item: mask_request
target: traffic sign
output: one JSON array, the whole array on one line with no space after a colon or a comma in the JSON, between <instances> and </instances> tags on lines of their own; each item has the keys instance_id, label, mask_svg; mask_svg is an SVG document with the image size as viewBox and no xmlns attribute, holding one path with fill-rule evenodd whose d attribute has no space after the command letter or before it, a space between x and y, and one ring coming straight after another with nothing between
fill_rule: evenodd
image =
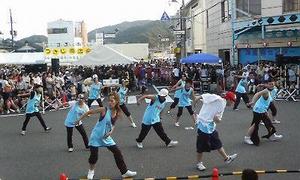
<instances>
[{"instance_id":1,"label":"traffic sign","mask_svg":"<svg viewBox=\"0 0 300 180\"><path fill-rule=\"evenodd\" d=\"M104 36L104 38L116 38L116 34L114 33L105 33Z\"/></svg>"},{"instance_id":2,"label":"traffic sign","mask_svg":"<svg viewBox=\"0 0 300 180\"><path fill-rule=\"evenodd\" d=\"M174 34L177 35L184 35L185 33L185 31L181 30L179 31L174 31Z\"/></svg>"},{"instance_id":3,"label":"traffic sign","mask_svg":"<svg viewBox=\"0 0 300 180\"><path fill-rule=\"evenodd\" d=\"M166 12L165 12L162 14L161 21L169 21L170 19L170 18Z\"/></svg>"}]
</instances>

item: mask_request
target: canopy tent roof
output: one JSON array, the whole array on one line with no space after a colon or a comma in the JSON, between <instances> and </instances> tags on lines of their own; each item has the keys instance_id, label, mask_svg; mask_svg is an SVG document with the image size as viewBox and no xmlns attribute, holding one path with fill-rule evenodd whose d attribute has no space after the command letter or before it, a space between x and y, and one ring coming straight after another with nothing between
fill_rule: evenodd
<instances>
[{"instance_id":1,"label":"canopy tent roof","mask_svg":"<svg viewBox=\"0 0 300 180\"><path fill-rule=\"evenodd\" d=\"M222 63L222 60L218 57L214 55L206 53L197 53L199 54L194 54L189 56L185 58L183 58L179 61L182 63L190 64L193 63L201 63L214 64L218 64Z\"/></svg>"},{"instance_id":2,"label":"canopy tent roof","mask_svg":"<svg viewBox=\"0 0 300 180\"><path fill-rule=\"evenodd\" d=\"M36 64L45 63L45 59L43 51L42 53L0 53L0 64Z\"/></svg>"},{"instance_id":3,"label":"canopy tent roof","mask_svg":"<svg viewBox=\"0 0 300 180\"><path fill-rule=\"evenodd\" d=\"M29 51L35 51L36 49L36 48L26 45L24 46L20 47L22 48L17 49L17 51L24 51L22 52L26 51L24 52Z\"/></svg>"},{"instance_id":4,"label":"canopy tent roof","mask_svg":"<svg viewBox=\"0 0 300 180\"><path fill-rule=\"evenodd\" d=\"M71 63L74 65L94 66L95 65L104 65L123 64L130 64L138 61L134 59L134 58L126 56L123 54L105 45L101 45L101 46L94 47L91 52L83 57L78 61Z\"/></svg>"}]
</instances>

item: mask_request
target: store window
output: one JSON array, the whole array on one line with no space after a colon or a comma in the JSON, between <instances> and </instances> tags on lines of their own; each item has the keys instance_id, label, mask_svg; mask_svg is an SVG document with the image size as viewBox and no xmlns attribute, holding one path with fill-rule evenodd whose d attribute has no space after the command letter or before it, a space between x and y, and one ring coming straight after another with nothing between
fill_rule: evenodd
<instances>
[{"instance_id":1,"label":"store window","mask_svg":"<svg viewBox=\"0 0 300 180\"><path fill-rule=\"evenodd\" d=\"M283 11L284 13L293 12L298 12L296 11L300 12L300 0L283 0Z\"/></svg>"},{"instance_id":2,"label":"store window","mask_svg":"<svg viewBox=\"0 0 300 180\"><path fill-rule=\"evenodd\" d=\"M236 8L238 9L237 12L237 17L239 18L243 17L252 16L261 15L261 0L236 0Z\"/></svg>"},{"instance_id":3,"label":"store window","mask_svg":"<svg viewBox=\"0 0 300 180\"><path fill-rule=\"evenodd\" d=\"M48 31L48 34L62 34L67 33L67 28L50 28L46 31Z\"/></svg>"}]
</instances>

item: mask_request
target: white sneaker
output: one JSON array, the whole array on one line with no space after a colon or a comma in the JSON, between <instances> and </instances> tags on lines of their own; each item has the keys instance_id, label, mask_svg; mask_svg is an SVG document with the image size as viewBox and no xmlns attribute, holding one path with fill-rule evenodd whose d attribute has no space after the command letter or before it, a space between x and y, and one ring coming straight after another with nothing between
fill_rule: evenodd
<instances>
[{"instance_id":1,"label":"white sneaker","mask_svg":"<svg viewBox=\"0 0 300 180\"><path fill-rule=\"evenodd\" d=\"M26 133L27 132L22 130L21 132L21 136L22 134L24 136Z\"/></svg>"},{"instance_id":2,"label":"white sneaker","mask_svg":"<svg viewBox=\"0 0 300 180\"><path fill-rule=\"evenodd\" d=\"M253 145L253 143L250 138L249 136L245 136L244 139L244 141L246 144Z\"/></svg>"},{"instance_id":3,"label":"white sneaker","mask_svg":"<svg viewBox=\"0 0 300 180\"><path fill-rule=\"evenodd\" d=\"M207 170L206 169L206 168L203 164L202 162L201 162L197 164L197 169L201 171Z\"/></svg>"},{"instance_id":4,"label":"white sneaker","mask_svg":"<svg viewBox=\"0 0 300 180\"><path fill-rule=\"evenodd\" d=\"M92 180L94 176L94 170L89 170L88 173L87 178L88 180Z\"/></svg>"},{"instance_id":5,"label":"white sneaker","mask_svg":"<svg viewBox=\"0 0 300 180\"><path fill-rule=\"evenodd\" d=\"M137 143L137 147L141 149L143 148L143 144L138 142Z\"/></svg>"},{"instance_id":6,"label":"white sneaker","mask_svg":"<svg viewBox=\"0 0 300 180\"><path fill-rule=\"evenodd\" d=\"M19 113L20 113L20 109L17 109L16 112Z\"/></svg>"},{"instance_id":7,"label":"white sneaker","mask_svg":"<svg viewBox=\"0 0 300 180\"><path fill-rule=\"evenodd\" d=\"M175 122L174 126L175 125L177 127L181 126L180 125L179 122Z\"/></svg>"},{"instance_id":8,"label":"white sneaker","mask_svg":"<svg viewBox=\"0 0 300 180\"><path fill-rule=\"evenodd\" d=\"M229 155L225 161L226 164L230 164L236 157L237 159L237 154L232 154L234 155Z\"/></svg>"},{"instance_id":9,"label":"white sneaker","mask_svg":"<svg viewBox=\"0 0 300 180\"><path fill-rule=\"evenodd\" d=\"M135 123L133 123L135 122L131 123L131 127L136 128L137 127Z\"/></svg>"},{"instance_id":10,"label":"white sneaker","mask_svg":"<svg viewBox=\"0 0 300 180\"><path fill-rule=\"evenodd\" d=\"M126 173L122 175L122 179L123 178L133 177L137 175L137 172L132 171L128 170L127 171Z\"/></svg>"},{"instance_id":11,"label":"white sneaker","mask_svg":"<svg viewBox=\"0 0 300 180\"><path fill-rule=\"evenodd\" d=\"M7 110L7 114L10 114L10 112L11 111Z\"/></svg>"},{"instance_id":12,"label":"white sneaker","mask_svg":"<svg viewBox=\"0 0 300 180\"><path fill-rule=\"evenodd\" d=\"M68 148L68 152L73 152L74 149L72 148Z\"/></svg>"},{"instance_id":13,"label":"white sneaker","mask_svg":"<svg viewBox=\"0 0 300 180\"><path fill-rule=\"evenodd\" d=\"M279 140L283 138L283 135L277 135L275 132L273 135L269 137L269 140L274 141L275 141Z\"/></svg>"},{"instance_id":14,"label":"white sneaker","mask_svg":"<svg viewBox=\"0 0 300 180\"><path fill-rule=\"evenodd\" d=\"M271 122L274 124L279 124L282 123L278 120L275 119Z\"/></svg>"},{"instance_id":15,"label":"white sneaker","mask_svg":"<svg viewBox=\"0 0 300 180\"><path fill-rule=\"evenodd\" d=\"M168 143L167 147L172 147L177 145L178 143L178 141L175 141L171 140L169 144Z\"/></svg>"}]
</instances>

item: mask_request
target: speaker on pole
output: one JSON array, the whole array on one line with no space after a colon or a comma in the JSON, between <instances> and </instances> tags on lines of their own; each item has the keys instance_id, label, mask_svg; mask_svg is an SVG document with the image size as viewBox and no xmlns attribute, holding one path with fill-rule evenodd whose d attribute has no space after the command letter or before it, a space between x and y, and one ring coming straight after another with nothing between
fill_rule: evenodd
<instances>
[{"instance_id":1,"label":"speaker on pole","mask_svg":"<svg viewBox=\"0 0 300 180\"><path fill-rule=\"evenodd\" d=\"M57 73L55 74L59 73L59 67L60 69L59 60L58 58L52 58L51 61L52 68L52 72Z\"/></svg>"}]
</instances>

